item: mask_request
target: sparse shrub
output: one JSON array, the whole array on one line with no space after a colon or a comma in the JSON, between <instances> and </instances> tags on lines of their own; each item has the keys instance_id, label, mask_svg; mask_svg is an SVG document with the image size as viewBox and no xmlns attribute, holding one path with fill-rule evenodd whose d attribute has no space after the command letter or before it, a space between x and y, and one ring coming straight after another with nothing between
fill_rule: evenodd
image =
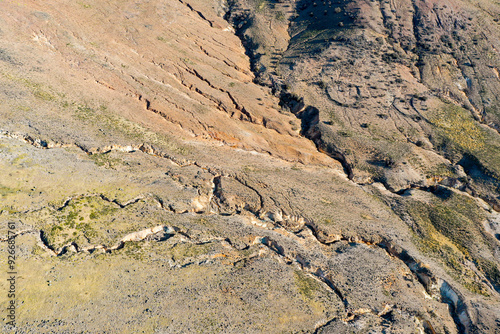
<instances>
[{"instance_id":1,"label":"sparse shrub","mask_svg":"<svg viewBox=\"0 0 500 334\"><path fill-rule=\"evenodd\" d=\"M275 19L281 22L284 22L286 18L284 14L282 13L284 12L278 11L277 11L275 15Z\"/></svg>"}]
</instances>

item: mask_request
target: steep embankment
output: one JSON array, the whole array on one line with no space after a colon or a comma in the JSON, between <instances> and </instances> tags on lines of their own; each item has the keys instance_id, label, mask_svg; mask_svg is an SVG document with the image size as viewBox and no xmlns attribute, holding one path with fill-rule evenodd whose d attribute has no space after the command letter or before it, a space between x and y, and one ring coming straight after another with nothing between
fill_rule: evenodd
<instances>
[{"instance_id":1,"label":"steep embankment","mask_svg":"<svg viewBox=\"0 0 500 334\"><path fill-rule=\"evenodd\" d=\"M400 1L232 1L227 16L234 25L253 59L253 66L258 82L272 87L284 106L302 120L302 133L315 142L318 147L342 162L348 175L359 183L381 182L392 191L442 184L460 189L482 198L498 209L499 164L498 97L500 82L496 73L499 61L498 46L500 33L495 12L498 8L487 2L448 1L444 2Z\"/></svg>"}]
</instances>

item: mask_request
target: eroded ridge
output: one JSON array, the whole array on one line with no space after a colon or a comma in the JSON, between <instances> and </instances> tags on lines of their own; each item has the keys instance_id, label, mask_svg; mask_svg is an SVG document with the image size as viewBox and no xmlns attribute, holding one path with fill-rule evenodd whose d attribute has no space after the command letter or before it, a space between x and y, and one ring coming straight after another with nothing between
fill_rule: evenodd
<instances>
[{"instance_id":1,"label":"eroded ridge","mask_svg":"<svg viewBox=\"0 0 500 334\"><path fill-rule=\"evenodd\" d=\"M94 197L114 205L121 209L134 205L141 201L153 201L158 207L175 214L187 214L191 212L197 212L208 216L214 214L225 216L232 215L240 216L244 219L249 219L256 228L269 231L286 230L288 238L299 240L304 238L304 234L319 244L329 246L339 242L355 243L383 249L387 256L400 260L410 270L429 296L450 306L450 311L459 331L465 333L471 333L472 320L464 298L458 290L445 280L437 276L423 263L386 237L376 235L370 237L334 234L323 231L315 222L302 215L291 206L286 209L282 208L280 202L263 194L250 180L238 174L225 172L217 168L203 166L193 161L181 161L146 144L135 146L124 146L114 145L90 149L83 148L76 144L69 145L36 139L29 136L3 131L1 136L20 140L40 149L48 149L70 147L76 147L88 154L107 153L114 151L128 153L138 151L168 160L178 166L194 166L208 172L213 176L212 187L207 206L197 210L177 212L164 203L164 199L152 194L144 194L123 203L115 199L111 200L105 194L85 194L67 198L60 207L52 208L56 211L64 210L72 201L86 197ZM220 242L231 245L231 241L227 238L211 239L207 241L194 240L177 227L164 225L153 227L128 234L112 245L103 244L83 246L71 242L56 249L50 244L43 230L28 229L18 232L18 236L29 233L36 234L42 246L50 255L57 256L72 253L92 253L97 252L110 253L123 248L128 242L139 242L150 239L162 241L176 235L182 236L184 241L193 243ZM308 275L321 282L341 300L345 308L345 316L343 321L348 322L356 320L358 316L368 313L381 317L392 309L389 304L383 312L369 309L353 309L341 290L336 285L329 272L329 268L303 260L308 256L290 252L271 237L263 236L254 238L253 245L261 245L268 249L284 263L298 267ZM226 190L224 184L225 180L232 180L255 197L255 201L235 203L230 190ZM328 322L315 329L326 326ZM492 293L496 292L489 286Z\"/></svg>"}]
</instances>

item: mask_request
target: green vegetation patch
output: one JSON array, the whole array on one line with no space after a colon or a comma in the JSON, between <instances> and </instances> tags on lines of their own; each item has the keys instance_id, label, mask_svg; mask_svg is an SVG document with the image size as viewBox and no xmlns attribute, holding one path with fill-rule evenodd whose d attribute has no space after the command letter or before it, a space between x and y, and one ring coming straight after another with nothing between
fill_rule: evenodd
<instances>
[{"instance_id":1,"label":"green vegetation patch","mask_svg":"<svg viewBox=\"0 0 500 334\"><path fill-rule=\"evenodd\" d=\"M214 250L214 245L210 243L202 244L198 244L200 245L187 243L185 244L178 244L170 250L171 255L175 261L181 261L185 259L199 256L203 254L206 254Z\"/></svg>"},{"instance_id":2,"label":"green vegetation patch","mask_svg":"<svg viewBox=\"0 0 500 334\"><path fill-rule=\"evenodd\" d=\"M491 130L480 125L472 116L470 112L463 108L449 103L444 103L442 108L434 110L429 113L429 119L435 128L436 135L431 137L434 145L452 159L457 160L461 159L465 155L469 155L475 157L486 174L500 180L500 143L498 135Z\"/></svg>"},{"instance_id":3,"label":"green vegetation patch","mask_svg":"<svg viewBox=\"0 0 500 334\"><path fill-rule=\"evenodd\" d=\"M294 275L295 283L300 294L306 300L312 300L315 296L318 291L321 292L322 290L320 283L311 277L306 276L303 272L299 271L294 271Z\"/></svg>"},{"instance_id":4,"label":"green vegetation patch","mask_svg":"<svg viewBox=\"0 0 500 334\"><path fill-rule=\"evenodd\" d=\"M89 156L92 161L98 166L107 168L108 169L116 169L115 167L123 164L123 161L120 159L112 157L109 153L106 153L102 154L93 154Z\"/></svg>"},{"instance_id":5,"label":"green vegetation patch","mask_svg":"<svg viewBox=\"0 0 500 334\"><path fill-rule=\"evenodd\" d=\"M444 163L441 163L430 168L425 171L425 175L429 178L438 176L443 177L451 177L455 176L455 171L454 171L452 166ZM425 166L421 166L424 167L425 169Z\"/></svg>"},{"instance_id":6,"label":"green vegetation patch","mask_svg":"<svg viewBox=\"0 0 500 334\"><path fill-rule=\"evenodd\" d=\"M438 129L444 140L465 151L472 152L483 149L485 145L485 136L484 132L476 121L472 117L469 112L462 108L452 104L446 104L444 108L434 111L430 116L430 120Z\"/></svg>"},{"instance_id":7,"label":"green vegetation patch","mask_svg":"<svg viewBox=\"0 0 500 334\"><path fill-rule=\"evenodd\" d=\"M5 197L9 195L17 192L17 190L12 188L7 187L0 184L0 197Z\"/></svg>"},{"instance_id":8,"label":"green vegetation patch","mask_svg":"<svg viewBox=\"0 0 500 334\"><path fill-rule=\"evenodd\" d=\"M404 210L409 213L415 223L413 227L416 243L420 250L441 260L447 272L471 292L488 295L488 290L477 275L468 266L466 262L470 261L476 264L479 270L495 285L500 285L500 273L496 264L488 260L480 253L482 248L491 250L492 246L483 234L482 221L485 216L473 199L444 189L442 193L438 193L436 198L428 204L410 199L404 201Z\"/></svg>"},{"instance_id":9,"label":"green vegetation patch","mask_svg":"<svg viewBox=\"0 0 500 334\"><path fill-rule=\"evenodd\" d=\"M119 209L116 205L105 202L96 196L91 197L85 197L71 200L65 207L57 211L53 215L54 220L42 228L45 233L48 243L55 249L72 242L76 242L80 246L88 244L111 244L117 240L111 240L107 233L103 233L104 225L110 230L114 229L107 223L115 216Z\"/></svg>"},{"instance_id":10,"label":"green vegetation patch","mask_svg":"<svg viewBox=\"0 0 500 334\"><path fill-rule=\"evenodd\" d=\"M53 93L49 92L50 88L43 87L43 85L35 82L29 79L22 77L18 77L9 73L0 72L0 75L9 81L15 82L21 85L30 90L33 95L37 98L44 101L52 101L56 100L56 96Z\"/></svg>"},{"instance_id":11,"label":"green vegetation patch","mask_svg":"<svg viewBox=\"0 0 500 334\"><path fill-rule=\"evenodd\" d=\"M268 0L257 0L255 4L255 8L257 12L261 12L265 10L268 6Z\"/></svg>"},{"instance_id":12,"label":"green vegetation patch","mask_svg":"<svg viewBox=\"0 0 500 334\"><path fill-rule=\"evenodd\" d=\"M326 30L316 30L310 29L312 30L307 29L309 30L306 30L298 36L297 42L300 43L313 39L319 38L320 34L321 34L324 32L326 32Z\"/></svg>"}]
</instances>

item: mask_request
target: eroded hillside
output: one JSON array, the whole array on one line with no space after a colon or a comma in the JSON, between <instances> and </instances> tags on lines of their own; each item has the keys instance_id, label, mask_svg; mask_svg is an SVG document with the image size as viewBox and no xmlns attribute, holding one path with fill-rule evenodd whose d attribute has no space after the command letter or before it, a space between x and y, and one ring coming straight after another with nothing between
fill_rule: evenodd
<instances>
[{"instance_id":1,"label":"eroded hillside","mask_svg":"<svg viewBox=\"0 0 500 334\"><path fill-rule=\"evenodd\" d=\"M85 1L0 1L0 164L1 244L7 245L8 222L15 223L18 260L17 333L241 333L280 332L335 333L498 333L500 329L500 267L499 162L498 55L500 6L491 1L284 1L249 0ZM6 280L0 286L8 291Z\"/></svg>"}]
</instances>

